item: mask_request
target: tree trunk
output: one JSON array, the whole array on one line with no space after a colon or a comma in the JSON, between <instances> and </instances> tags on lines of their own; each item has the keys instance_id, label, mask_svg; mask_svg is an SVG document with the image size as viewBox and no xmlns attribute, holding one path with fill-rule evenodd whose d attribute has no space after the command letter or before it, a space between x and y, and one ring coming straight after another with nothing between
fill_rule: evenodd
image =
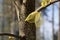
<instances>
[{"instance_id":1,"label":"tree trunk","mask_svg":"<svg viewBox=\"0 0 60 40\"><path fill-rule=\"evenodd\" d=\"M22 0L18 0L21 3L18 5L20 7L20 10L18 8L19 12L17 11L18 14L20 14L20 18L19 15L18 15L18 17L20 20L18 20L20 24L19 24L19 36L21 34L21 31L24 34L25 33L25 36L20 38L20 40L36 40L36 28L34 23L29 23L24 21L25 19L28 15L30 13L35 10L35 0L26 0L26 3L25 4L22 2ZM24 9L24 7L26 8ZM19 3L17 2L17 3ZM24 11L24 10L26 10ZM23 0L24 1L24 0ZM24 32L24 33L23 32Z\"/></svg>"},{"instance_id":2,"label":"tree trunk","mask_svg":"<svg viewBox=\"0 0 60 40\"><path fill-rule=\"evenodd\" d=\"M25 29L24 27L25 33L25 39L28 40L36 40L36 31L35 24L30 23L26 22L25 23ZM25 3L26 11L25 16L27 17L29 13L30 13L35 10L35 0L27 0L26 5ZM24 40L24 39L23 38L23 40Z\"/></svg>"},{"instance_id":3,"label":"tree trunk","mask_svg":"<svg viewBox=\"0 0 60 40\"><path fill-rule=\"evenodd\" d=\"M60 40L60 1L59 3L59 24L58 35L58 40Z\"/></svg>"},{"instance_id":4,"label":"tree trunk","mask_svg":"<svg viewBox=\"0 0 60 40\"><path fill-rule=\"evenodd\" d=\"M18 18L19 32L19 36L21 36L20 40L36 40L36 31L35 24L30 23L26 22L25 23L25 19L28 15L30 13L35 10L35 0L18 0L14 2L14 5L16 9L16 13ZM24 2L25 1L27 2Z\"/></svg>"}]
</instances>

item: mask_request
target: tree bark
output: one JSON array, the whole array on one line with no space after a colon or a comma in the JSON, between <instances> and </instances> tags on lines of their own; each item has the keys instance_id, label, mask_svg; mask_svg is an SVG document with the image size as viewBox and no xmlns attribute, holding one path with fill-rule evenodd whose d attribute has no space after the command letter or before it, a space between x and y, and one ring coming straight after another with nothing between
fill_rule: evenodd
<instances>
[{"instance_id":1,"label":"tree bark","mask_svg":"<svg viewBox=\"0 0 60 40\"><path fill-rule=\"evenodd\" d=\"M25 32L26 36L25 34L26 40L36 40L36 29L35 24L30 23L26 22L25 23ZM26 5L26 12L25 16L27 17L28 14L35 10L35 0L27 0Z\"/></svg>"},{"instance_id":2,"label":"tree bark","mask_svg":"<svg viewBox=\"0 0 60 40\"><path fill-rule=\"evenodd\" d=\"M25 35L25 36L20 38L20 40L36 40L36 28L34 23L29 23L24 21L24 20L28 15L30 13L34 11L35 9L35 0L27 0L25 4L22 4L22 0L17 0L20 2L20 6L24 5L26 9L24 9L25 10L25 14L22 8L21 10L21 7L19 11L20 11L19 15L20 13L20 21L18 22L22 23L23 21L23 26L21 23L20 25L19 28L20 26L19 33L22 31L24 31ZM20 30L21 28L21 26L23 30ZM22 13L22 11L23 11L23 12ZM22 18L21 19L21 17L22 17ZM24 27L24 28L23 29L23 27ZM19 34L19 35L20 35L21 34Z\"/></svg>"}]
</instances>

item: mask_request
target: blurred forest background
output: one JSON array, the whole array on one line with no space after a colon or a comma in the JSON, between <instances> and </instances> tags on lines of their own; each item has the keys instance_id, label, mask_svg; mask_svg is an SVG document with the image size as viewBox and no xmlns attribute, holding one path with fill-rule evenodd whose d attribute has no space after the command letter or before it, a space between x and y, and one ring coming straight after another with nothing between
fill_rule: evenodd
<instances>
[{"instance_id":1,"label":"blurred forest background","mask_svg":"<svg viewBox=\"0 0 60 40\"><path fill-rule=\"evenodd\" d=\"M59 22L60 18L58 17L60 17L59 12L60 14L60 6L58 1L57 3L55 3L49 6L43 10L41 12L42 16L44 20L44 22L39 29L36 30L36 29L34 24L26 23L25 24L25 28L26 40L60 40L59 37L60 37L59 33L60 35L59 29L60 31L59 27L60 29ZM14 0L0 0L0 34L1 32L4 33L9 33L17 35L19 35L19 31L17 17L16 10L13 4L12 5L13 1L16 1ZM41 6L41 1L43 0L27 0L27 3L24 5L28 5L26 7L26 12L25 13L26 16L25 17L30 13L35 10L39 7ZM6 36L0 36L0 40L7 40L10 39ZM22 0L21 0L16 0L19 1L21 4ZM24 15L24 14L22 15L24 19L21 19L24 20L25 19L23 15ZM21 6L19 3L19 8ZM21 10L20 8L19 10ZM32 27L30 27L31 25ZM16 40L18 40L17 38ZM54 0L52 0L52 1L53 1ZM21 15L20 14L20 16L21 16ZM25 21L23 21L23 22L24 22ZM20 23L20 25L21 25L21 24ZM33 26L34 26L35 27L33 27ZM35 34L36 34L36 35L35 36Z\"/></svg>"}]
</instances>

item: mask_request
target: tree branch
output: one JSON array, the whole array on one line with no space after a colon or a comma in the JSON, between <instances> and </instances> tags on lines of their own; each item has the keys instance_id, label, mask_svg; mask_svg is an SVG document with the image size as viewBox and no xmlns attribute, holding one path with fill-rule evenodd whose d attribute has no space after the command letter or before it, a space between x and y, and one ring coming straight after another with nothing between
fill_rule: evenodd
<instances>
[{"instance_id":1,"label":"tree branch","mask_svg":"<svg viewBox=\"0 0 60 40\"><path fill-rule=\"evenodd\" d=\"M13 34L7 33L0 33L0 36L10 36L18 38L19 38L21 37Z\"/></svg>"},{"instance_id":2,"label":"tree branch","mask_svg":"<svg viewBox=\"0 0 60 40\"><path fill-rule=\"evenodd\" d=\"M34 11L38 11L38 12L44 9L52 4L53 4L60 1L60 0L56 0L58 1L51 2L47 5L44 7L40 6L42 7L40 7L36 10Z\"/></svg>"},{"instance_id":3,"label":"tree branch","mask_svg":"<svg viewBox=\"0 0 60 40\"><path fill-rule=\"evenodd\" d=\"M13 3L15 7L18 19L18 21L20 21L19 16L19 10L17 6L18 6L17 0L16 2L13 2Z\"/></svg>"}]
</instances>

